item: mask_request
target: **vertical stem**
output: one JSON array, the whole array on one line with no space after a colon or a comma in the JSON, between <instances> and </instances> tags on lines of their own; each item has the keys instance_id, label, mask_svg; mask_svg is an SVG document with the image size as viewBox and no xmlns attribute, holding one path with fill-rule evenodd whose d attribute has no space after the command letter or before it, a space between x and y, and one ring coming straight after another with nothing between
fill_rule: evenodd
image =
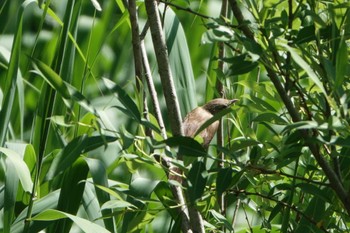
<instances>
[{"instance_id":1,"label":"vertical stem","mask_svg":"<svg viewBox=\"0 0 350 233\"><path fill-rule=\"evenodd\" d=\"M224 71L224 63L222 58L224 58L225 54L225 50L224 43L219 41L218 46L218 51L219 49L218 55L219 59L218 64L218 69L222 71ZM223 143L223 132L222 121L220 118L217 134L217 145L222 147ZM220 208L222 214L225 215L226 210L225 207L225 197L224 199L225 194L223 193L222 193L218 200ZM227 17L228 1L226 0L222 0L222 3L220 15L222 17ZM216 88L221 97L225 96L224 95L223 85L221 81L217 78L216 84ZM220 158L220 162L218 163L218 167L221 168L225 165L223 163L224 159L224 155L221 151L220 153L217 149L217 156Z\"/></svg>"},{"instance_id":2,"label":"vertical stem","mask_svg":"<svg viewBox=\"0 0 350 233\"><path fill-rule=\"evenodd\" d=\"M135 74L137 91L140 91L140 83L142 76L143 72L142 61L141 48L140 44L141 44L140 40L139 31L138 20L137 13L136 4L135 0L129 0L128 8L130 21L131 25L132 39L133 50L134 60Z\"/></svg>"},{"instance_id":3,"label":"vertical stem","mask_svg":"<svg viewBox=\"0 0 350 233\"><path fill-rule=\"evenodd\" d=\"M143 93L142 96L142 100L144 108L142 112L145 118L148 119L148 111L147 102L144 89L141 90L140 83L142 82L143 72L142 54L141 47L141 38L140 40L138 21L136 4L135 0L129 0L129 2L127 6L128 7L129 15L131 26L132 37L133 53L134 58L135 76L136 88L138 93ZM146 130L146 134L147 136L151 136L152 132L148 127L144 130Z\"/></svg>"},{"instance_id":4,"label":"vertical stem","mask_svg":"<svg viewBox=\"0 0 350 233\"><path fill-rule=\"evenodd\" d=\"M183 135L182 124L181 116L177 97L171 72L169 64L167 47L165 41L162 28L160 16L158 10L158 6L156 0L145 0L146 11L148 16L149 25L150 25L152 39L156 56L158 67L158 69L165 98L166 104L168 111L168 118L169 118L173 135ZM181 227L183 232L187 233L192 232L190 223L188 210L181 187L172 185L172 191L174 196L181 207L180 213L182 221ZM176 173L176 167L174 168L170 167L170 173L175 170ZM178 154L178 159L181 159L181 155ZM171 179L171 176L168 177Z\"/></svg>"},{"instance_id":5,"label":"vertical stem","mask_svg":"<svg viewBox=\"0 0 350 233\"><path fill-rule=\"evenodd\" d=\"M145 0L146 9L149 19L150 26L152 38L153 43L157 61L159 74L168 111L168 115L170 122L173 135L183 135L182 125L182 121L179 107L178 100L175 89L173 79L169 65L167 46L166 45L162 29L161 22L157 6L157 2L153 0Z\"/></svg>"}]
</instances>

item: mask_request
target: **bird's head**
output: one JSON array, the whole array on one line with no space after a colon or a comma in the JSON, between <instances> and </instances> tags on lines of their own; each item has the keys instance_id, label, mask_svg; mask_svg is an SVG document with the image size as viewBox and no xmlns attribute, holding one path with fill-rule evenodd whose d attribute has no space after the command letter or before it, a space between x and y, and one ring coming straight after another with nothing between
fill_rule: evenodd
<instances>
[{"instance_id":1,"label":"bird's head","mask_svg":"<svg viewBox=\"0 0 350 233\"><path fill-rule=\"evenodd\" d=\"M239 100L237 99L231 99L217 98L210 101L203 106L204 109L208 111L213 115L229 107L233 104Z\"/></svg>"}]
</instances>

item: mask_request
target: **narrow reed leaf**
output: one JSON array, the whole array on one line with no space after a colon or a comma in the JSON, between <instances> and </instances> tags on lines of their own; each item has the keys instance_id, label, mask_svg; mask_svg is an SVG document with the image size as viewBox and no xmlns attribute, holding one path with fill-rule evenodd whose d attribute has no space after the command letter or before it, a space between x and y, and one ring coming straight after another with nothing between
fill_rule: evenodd
<instances>
[{"instance_id":1,"label":"narrow reed leaf","mask_svg":"<svg viewBox=\"0 0 350 233\"><path fill-rule=\"evenodd\" d=\"M294 61L307 73L309 77L316 85L321 91L323 94L327 95L326 91L319 77L312 68L296 51L296 50L285 44L282 44L282 45L291 55Z\"/></svg>"},{"instance_id":2,"label":"narrow reed leaf","mask_svg":"<svg viewBox=\"0 0 350 233\"><path fill-rule=\"evenodd\" d=\"M186 38L184 31L180 22L173 10L170 7L166 12L164 24L166 39L169 55L169 61L178 97L179 97L179 105L183 114L189 112L197 106L195 81L193 73L191 57L190 56Z\"/></svg>"},{"instance_id":3,"label":"narrow reed leaf","mask_svg":"<svg viewBox=\"0 0 350 233\"><path fill-rule=\"evenodd\" d=\"M106 136L96 136L88 137L87 135L83 135L73 139L72 141L68 143L54 159L48 172L46 176L45 180L49 180L53 179L57 175L64 171L69 167L78 159L81 154L86 153L103 145L109 142L115 141L118 138Z\"/></svg>"},{"instance_id":4,"label":"narrow reed leaf","mask_svg":"<svg viewBox=\"0 0 350 233\"><path fill-rule=\"evenodd\" d=\"M4 197L3 220L4 224L3 227L3 231L4 233L8 233L12 232L12 228L11 223L15 215L15 207L16 199L18 188L18 175L16 169L16 164L6 161L6 173L4 189Z\"/></svg>"},{"instance_id":5,"label":"narrow reed leaf","mask_svg":"<svg viewBox=\"0 0 350 233\"><path fill-rule=\"evenodd\" d=\"M29 193L32 191L33 183L31 179L30 171L29 170L26 164L22 159L21 156L14 151L6 148L0 147L0 151L13 166L15 172L21 183L24 190L25 191Z\"/></svg>"},{"instance_id":6,"label":"narrow reed leaf","mask_svg":"<svg viewBox=\"0 0 350 233\"><path fill-rule=\"evenodd\" d=\"M108 180L106 168L102 161L95 159L89 158L85 158L85 160L88 166L89 166L89 170L93 180L94 184L97 184L106 187L108 187ZM113 219L114 218L108 218L106 217L110 215L113 213L110 209L106 209L101 211L104 218L103 219L105 225L108 230L113 231L114 226ZM106 192L96 187L95 186L95 190L98 201L101 204L110 201L110 197L107 192Z\"/></svg>"},{"instance_id":7,"label":"narrow reed leaf","mask_svg":"<svg viewBox=\"0 0 350 233\"><path fill-rule=\"evenodd\" d=\"M13 104L15 96L17 79L19 73L18 73L20 61L22 38L23 18L23 14L26 8L37 1L33 0L25 0L22 4L18 11L16 28L17 30L15 34L8 69L5 82L4 93L4 97L1 108L0 113L0 146L3 146L5 142L5 138L7 133L8 126L10 122L10 117L12 112Z\"/></svg>"},{"instance_id":8,"label":"narrow reed leaf","mask_svg":"<svg viewBox=\"0 0 350 233\"><path fill-rule=\"evenodd\" d=\"M32 218L31 220L38 221L52 221L67 218L71 219L78 227L86 233L97 233L95 232L103 233L107 233L111 232L98 225L85 219L60 211L51 209L49 209Z\"/></svg>"},{"instance_id":9,"label":"narrow reed leaf","mask_svg":"<svg viewBox=\"0 0 350 233\"><path fill-rule=\"evenodd\" d=\"M64 174L62 181L60 196L58 202L57 209L76 216L81 203L87 177L89 170L88 166L83 158L78 158L72 165ZM62 219L54 224L53 228L51 228L55 230L52 232L66 232L66 233L70 232L71 226L72 226L72 222L66 219Z\"/></svg>"}]
</instances>

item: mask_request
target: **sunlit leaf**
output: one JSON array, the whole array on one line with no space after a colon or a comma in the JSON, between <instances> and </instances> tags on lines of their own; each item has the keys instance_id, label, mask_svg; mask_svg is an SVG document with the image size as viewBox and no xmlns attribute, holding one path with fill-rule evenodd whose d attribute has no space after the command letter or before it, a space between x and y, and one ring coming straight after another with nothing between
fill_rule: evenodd
<instances>
[{"instance_id":1,"label":"sunlit leaf","mask_svg":"<svg viewBox=\"0 0 350 233\"><path fill-rule=\"evenodd\" d=\"M27 192L32 192L33 183L31 179L31 175L29 170L27 166L21 157L15 152L6 148L4 148L0 147L0 152L4 155L5 155L7 160L12 164L16 174L21 182L23 189Z\"/></svg>"},{"instance_id":2,"label":"sunlit leaf","mask_svg":"<svg viewBox=\"0 0 350 233\"><path fill-rule=\"evenodd\" d=\"M86 153L103 145L107 145L105 144L116 140L116 138L107 136L104 137L100 136L95 136L89 137L84 135L75 138L64 148L61 151L54 159L48 172L46 175L46 179L49 180L53 179L56 175L62 172L74 163L78 159L81 154Z\"/></svg>"},{"instance_id":3,"label":"sunlit leaf","mask_svg":"<svg viewBox=\"0 0 350 233\"><path fill-rule=\"evenodd\" d=\"M31 220L36 221L53 221L61 219L68 218L72 220L77 226L85 232L88 233L95 233L97 232L106 233L110 232L100 226L85 219L60 211L51 209L49 209L45 211L40 213L31 219Z\"/></svg>"}]
</instances>

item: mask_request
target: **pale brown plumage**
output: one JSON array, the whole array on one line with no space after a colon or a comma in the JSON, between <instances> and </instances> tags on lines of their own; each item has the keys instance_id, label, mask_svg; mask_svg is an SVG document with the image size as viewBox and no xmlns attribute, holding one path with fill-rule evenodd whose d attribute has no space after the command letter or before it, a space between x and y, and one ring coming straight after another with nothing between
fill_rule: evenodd
<instances>
[{"instance_id":1,"label":"pale brown plumage","mask_svg":"<svg viewBox=\"0 0 350 233\"><path fill-rule=\"evenodd\" d=\"M189 113L188 113L183 122L184 135L190 137L194 137L197 131L205 122L211 118L217 113L229 107L238 100L236 99L229 100L221 98L217 98L210 101L204 105L196 108ZM209 144L217 131L219 125L219 121L216 121L209 126L198 134L204 139L202 144L204 148L208 148Z\"/></svg>"}]
</instances>

